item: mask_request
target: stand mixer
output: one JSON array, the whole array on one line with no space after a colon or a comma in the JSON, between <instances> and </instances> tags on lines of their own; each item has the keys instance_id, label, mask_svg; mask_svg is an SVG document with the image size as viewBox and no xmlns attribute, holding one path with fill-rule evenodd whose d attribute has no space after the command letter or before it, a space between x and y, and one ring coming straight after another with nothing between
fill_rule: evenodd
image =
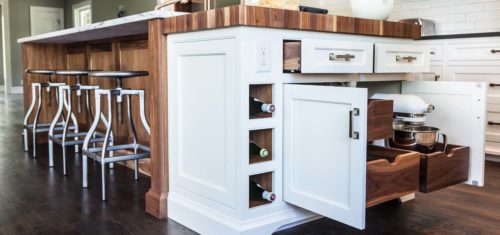
<instances>
[{"instance_id":1,"label":"stand mixer","mask_svg":"<svg viewBox=\"0 0 500 235\"><path fill-rule=\"evenodd\" d=\"M389 146L397 148L418 151L424 153L428 153L436 151L436 146L441 135L443 142L443 150L446 150L446 145L447 139L445 134L439 132L438 128L425 125L426 116L436 108L432 104L428 104L420 97L413 95L391 94L383 94L377 93L372 96L371 99L376 99L393 100L393 137L389 141Z\"/></svg>"}]
</instances>

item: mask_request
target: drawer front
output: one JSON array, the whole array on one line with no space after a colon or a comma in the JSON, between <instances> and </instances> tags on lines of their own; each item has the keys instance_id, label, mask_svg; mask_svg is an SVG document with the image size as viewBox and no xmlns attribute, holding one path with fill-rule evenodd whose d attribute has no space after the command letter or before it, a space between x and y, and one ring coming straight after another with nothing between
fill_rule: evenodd
<instances>
[{"instance_id":1,"label":"drawer front","mask_svg":"<svg viewBox=\"0 0 500 235\"><path fill-rule=\"evenodd\" d=\"M470 151L469 147L458 146L454 145L448 145L446 153L440 152L436 152L428 154L423 154L421 157L420 172L420 192L428 193L457 184L462 183L468 180ZM441 144L437 148L444 148Z\"/></svg>"},{"instance_id":2,"label":"drawer front","mask_svg":"<svg viewBox=\"0 0 500 235\"><path fill-rule=\"evenodd\" d=\"M487 114L487 118L486 135L486 141L499 142L500 142L500 113L492 112L489 111Z\"/></svg>"},{"instance_id":3,"label":"drawer front","mask_svg":"<svg viewBox=\"0 0 500 235\"><path fill-rule=\"evenodd\" d=\"M487 83L488 87L487 93L488 97L488 103L499 101L494 96L500 97L500 67L498 66L473 67L457 66L449 66L447 70L447 78L452 81L473 82L483 82Z\"/></svg>"},{"instance_id":4,"label":"drawer front","mask_svg":"<svg viewBox=\"0 0 500 235\"><path fill-rule=\"evenodd\" d=\"M413 193L419 191L419 181L420 153L396 149L369 145L367 151L367 156L366 195L366 206L369 207Z\"/></svg>"},{"instance_id":5,"label":"drawer front","mask_svg":"<svg viewBox=\"0 0 500 235\"><path fill-rule=\"evenodd\" d=\"M487 141L485 144L485 153L487 154L500 156L500 142L493 142Z\"/></svg>"},{"instance_id":6,"label":"drawer front","mask_svg":"<svg viewBox=\"0 0 500 235\"><path fill-rule=\"evenodd\" d=\"M302 56L301 61L302 65L301 70L302 73L373 73L373 43L367 43L339 41L312 39L304 39L302 42L302 46L301 50Z\"/></svg>"},{"instance_id":7,"label":"drawer front","mask_svg":"<svg viewBox=\"0 0 500 235\"><path fill-rule=\"evenodd\" d=\"M399 73L422 72L430 72L430 54L428 46L418 45L392 44L375 44L375 73Z\"/></svg>"},{"instance_id":8,"label":"drawer front","mask_svg":"<svg viewBox=\"0 0 500 235\"><path fill-rule=\"evenodd\" d=\"M492 61L500 61L500 41L496 41L492 42L480 42L456 43L452 43L448 44L448 60L453 61L475 61L480 60L485 61L483 60Z\"/></svg>"},{"instance_id":9,"label":"drawer front","mask_svg":"<svg viewBox=\"0 0 500 235\"><path fill-rule=\"evenodd\" d=\"M429 49L430 60L433 61L442 61L443 59L443 45L441 44L437 44L435 45L427 45Z\"/></svg>"}]
</instances>

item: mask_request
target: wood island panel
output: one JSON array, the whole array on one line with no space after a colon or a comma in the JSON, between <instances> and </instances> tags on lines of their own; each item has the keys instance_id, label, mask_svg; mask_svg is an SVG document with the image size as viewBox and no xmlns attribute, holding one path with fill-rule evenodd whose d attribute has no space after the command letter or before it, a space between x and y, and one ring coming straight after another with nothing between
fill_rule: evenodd
<instances>
[{"instance_id":1,"label":"wood island panel","mask_svg":"<svg viewBox=\"0 0 500 235\"><path fill-rule=\"evenodd\" d=\"M239 26L247 26L311 31L376 36L418 39L421 37L419 25L404 23L339 16L318 14L288 10L241 5L233 6L221 8L179 16L164 19L162 29L163 34L187 32Z\"/></svg>"}]
</instances>

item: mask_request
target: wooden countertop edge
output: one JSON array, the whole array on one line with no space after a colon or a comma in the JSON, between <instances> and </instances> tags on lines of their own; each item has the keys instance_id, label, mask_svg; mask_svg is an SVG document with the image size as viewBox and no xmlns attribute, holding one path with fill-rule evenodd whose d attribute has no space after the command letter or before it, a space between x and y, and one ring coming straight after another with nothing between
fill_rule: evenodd
<instances>
[{"instance_id":1,"label":"wooden countertop edge","mask_svg":"<svg viewBox=\"0 0 500 235\"><path fill-rule=\"evenodd\" d=\"M413 24L376 20L365 19L341 16L318 14L288 10L241 5L232 6L221 8L179 16L161 19L163 26L162 34L167 34L188 32L222 28L240 26L262 27L266 28L287 29L310 31L338 33L399 38L418 39L421 37L421 26Z\"/></svg>"}]
</instances>

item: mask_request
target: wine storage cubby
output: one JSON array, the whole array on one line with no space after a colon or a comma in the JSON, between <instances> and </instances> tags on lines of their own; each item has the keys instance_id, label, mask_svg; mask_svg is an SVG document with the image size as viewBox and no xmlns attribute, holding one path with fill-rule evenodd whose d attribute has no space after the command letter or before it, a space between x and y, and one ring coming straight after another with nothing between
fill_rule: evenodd
<instances>
[{"instance_id":1,"label":"wine storage cubby","mask_svg":"<svg viewBox=\"0 0 500 235\"><path fill-rule=\"evenodd\" d=\"M273 192L273 172L269 172L265 173L252 175L249 178L249 185L250 183L249 192L249 207L252 208L263 205L267 204L272 203L271 201L261 198L257 198L254 196L252 196L252 192L251 187L252 181L260 185L264 190L269 192Z\"/></svg>"},{"instance_id":2,"label":"wine storage cubby","mask_svg":"<svg viewBox=\"0 0 500 235\"><path fill-rule=\"evenodd\" d=\"M263 129L261 130L254 130L250 131L249 136L249 163L251 164L269 161L273 160L273 129ZM252 146L252 141L256 145Z\"/></svg>"},{"instance_id":3,"label":"wine storage cubby","mask_svg":"<svg viewBox=\"0 0 500 235\"><path fill-rule=\"evenodd\" d=\"M273 85L271 84L257 84L255 85L250 85L250 89L249 92L250 96L259 100L263 103L268 104L273 104ZM250 119L264 118L268 118L273 116L273 112L261 112L263 111L253 112L252 110L252 106L250 103L249 112Z\"/></svg>"}]
</instances>

